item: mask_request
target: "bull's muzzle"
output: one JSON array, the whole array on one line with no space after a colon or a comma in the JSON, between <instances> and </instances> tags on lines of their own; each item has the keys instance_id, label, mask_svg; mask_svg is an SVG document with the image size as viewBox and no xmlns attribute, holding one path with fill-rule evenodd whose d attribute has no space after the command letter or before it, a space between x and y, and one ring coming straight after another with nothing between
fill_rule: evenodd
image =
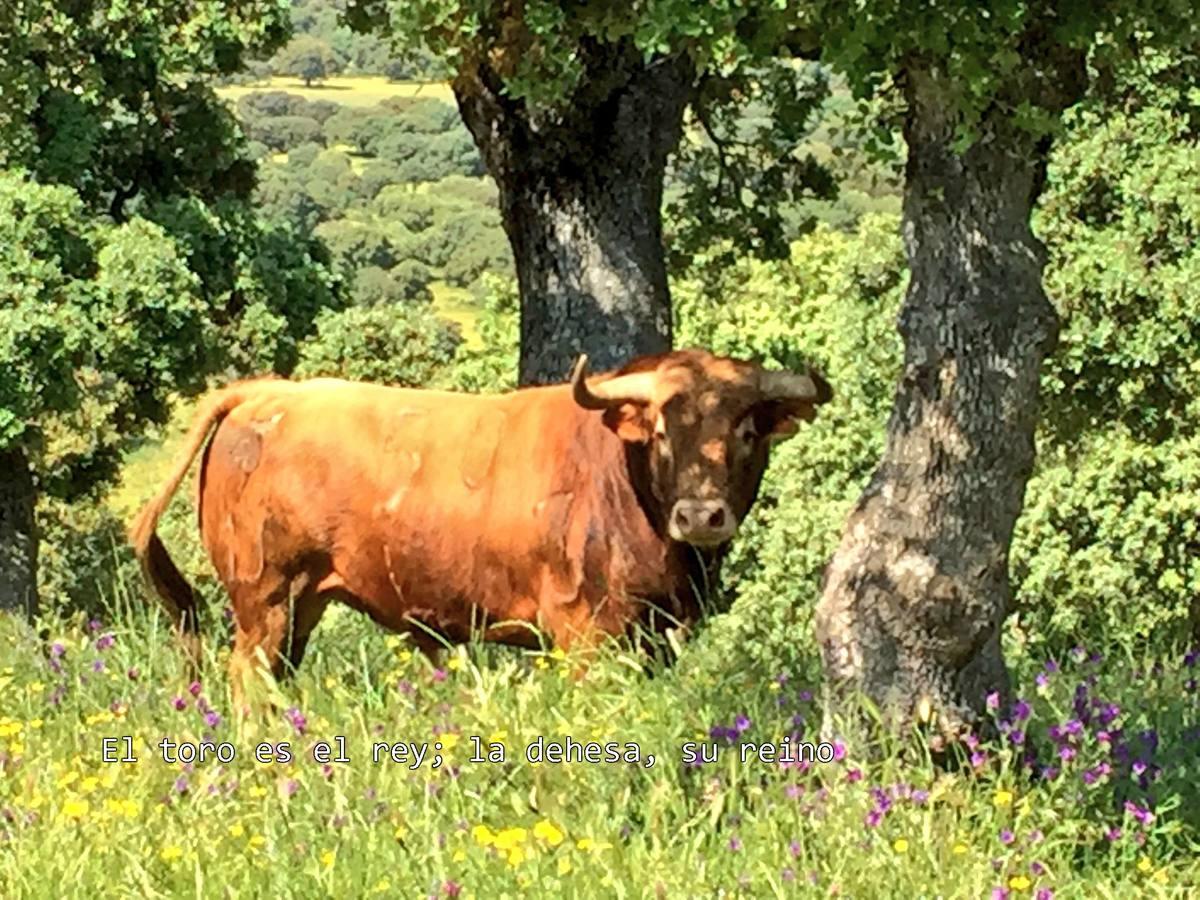
<instances>
[{"instance_id":1,"label":"bull's muzzle","mask_svg":"<svg viewBox=\"0 0 1200 900\"><path fill-rule=\"evenodd\" d=\"M707 500L688 499L677 501L668 520L668 532L673 539L698 546L709 547L724 543L733 537L738 525L731 506L724 500Z\"/></svg>"}]
</instances>

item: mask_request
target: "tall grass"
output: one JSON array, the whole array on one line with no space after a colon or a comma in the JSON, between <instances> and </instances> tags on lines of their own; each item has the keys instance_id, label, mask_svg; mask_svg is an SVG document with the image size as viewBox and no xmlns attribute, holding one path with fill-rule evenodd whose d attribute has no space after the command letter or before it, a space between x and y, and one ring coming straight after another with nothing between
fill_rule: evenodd
<instances>
[{"instance_id":1,"label":"tall grass","mask_svg":"<svg viewBox=\"0 0 1200 900\"><path fill-rule=\"evenodd\" d=\"M233 721L225 672L229 626L217 609L208 614L205 676L188 685L163 616L133 585L117 584L101 620L49 618L45 644L22 621L0 617L0 884L4 897L125 896L651 897L778 896L911 897L1185 897L1200 889L1200 733L1196 657L1172 652L1153 658L1076 655L1060 661L1016 660L1026 705L996 713L1013 723L995 746L978 746L956 771L937 771L917 748L896 746L876 754L847 734L838 742L833 763L783 766L740 757L740 744L815 739L814 683L808 673L753 672L731 658L717 658L702 632L671 668L613 646L579 683L571 677L573 660L556 652L519 652L476 645L455 649L438 669L355 613L332 608L295 680L273 687L279 710L264 722ZM530 764L522 750L537 738L638 744L642 762ZM158 754L164 736L174 742L229 741L238 755L231 763L167 764ZM429 743L422 766L371 758L373 743ZM132 736L137 763L103 763L102 738ZM688 740L720 748L716 764L683 765L680 749ZM313 761L313 742L344 737L349 763ZM253 751L260 742L290 742L294 761L259 763ZM471 762L473 736L508 749L505 763Z\"/></svg>"}]
</instances>

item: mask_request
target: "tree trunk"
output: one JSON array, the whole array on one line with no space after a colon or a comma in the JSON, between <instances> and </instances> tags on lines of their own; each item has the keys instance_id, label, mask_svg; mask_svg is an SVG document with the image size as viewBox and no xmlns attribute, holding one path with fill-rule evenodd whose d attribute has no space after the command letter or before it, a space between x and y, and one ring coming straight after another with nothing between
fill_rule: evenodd
<instances>
[{"instance_id":1,"label":"tree trunk","mask_svg":"<svg viewBox=\"0 0 1200 900\"><path fill-rule=\"evenodd\" d=\"M32 620L38 610L37 581L37 540L35 530L35 508L36 496L32 472L25 452L19 448L0 451L0 610L22 613Z\"/></svg>"},{"instance_id":2,"label":"tree trunk","mask_svg":"<svg viewBox=\"0 0 1200 900\"><path fill-rule=\"evenodd\" d=\"M989 691L1008 697L1008 677L998 638L1012 595L1008 571L1010 541L1033 464L1041 363L1057 339L1057 316L1041 285L1045 250L1032 233L1029 219L1042 185L1048 143L1017 131L1000 111L982 122L983 138L961 157L952 150L953 128L943 115L949 93L933 74L910 72L905 137L909 146L902 228L912 277L898 324L907 348L882 460L846 524L841 543L827 570L815 618L826 676L826 735L851 691L861 691L883 710L886 723L901 729L915 723L934 725L933 747L977 725Z\"/></svg>"},{"instance_id":3,"label":"tree trunk","mask_svg":"<svg viewBox=\"0 0 1200 900\"><path fill-rule=\"evenodd\" d=\"M606 44L588 43L579 51L586 75L571 97L553 111L539 108L503 93L501 77L489 61L466 66L454 83L460 111L499 189L501 214L516 263L521 304L519 381L522 385L562 382L579 352L588 352L594 371L617 366L637 355L669 350L672 342L672 318L662 236L661 205L666 161L681 137L683 114L693 94L694 68L686 57L659 58L646 63L630 42Z\"/></svg>"}]
</instances>

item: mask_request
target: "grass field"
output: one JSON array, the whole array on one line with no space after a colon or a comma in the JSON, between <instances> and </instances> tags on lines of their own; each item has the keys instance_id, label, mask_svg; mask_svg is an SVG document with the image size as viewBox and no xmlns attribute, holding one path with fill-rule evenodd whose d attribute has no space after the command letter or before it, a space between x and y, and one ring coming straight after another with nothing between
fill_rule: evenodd
<instances>
[{"instance_id":1,"label":"grass field","mask_svg":"<svg viewBox=\"0 0 1200 900\"><path fill-rule=\"evenodd\" d=\"M1079 898L1190 897L1200 886L1196 657L1093 659L1084 651L1052 664L1022 659L1019 678L1029 702L1011 711L1012 728L999 746L979 746L963 771L939 773L919 758L901 764L894 750L874 761L852 738L834 745L834 762L784 765L739 756L744 743L814 740L814 684L802 673L760 673L709 655L702 637L673 669L644 675L638 660L614 651L580 684L568 677L570 660L559 654L462 647L437 668L352 613L334 608L319 628L298 679L277 689L278 714L259 724L234 721L223 670L227 625L209 629L208 668L199 682L187 683L160 616L126 587L121 604L101 622L51 620L49 647L39 648L25 624L0 615L0 880L7 898L61 897L68 883L78 896L471 897L998 897ZM530 763L527 745L567 738L617 743L632 759L613 763ZM164 737L175 743L228 742L232 761L165 762L159 745ZM102 762L102 739L128 736L137 762ZM680 748L689 740L720 749L716 763L684 765ZM262 741L290 743L293 761L255 761ZM507 748L505 761L473 761L473 737ZM421 764L390 755L396 741L429 745ZM313 756L317 740L331 743L331 762ZM1038 747L1032 782L1022 756ZM349 762L336 761L340 735ZM373 746L390 745L372 762Z\"/></svg>"},{"instance_id":2,"label":"grass field","mask_svg":"<svg viewBox=\"0 0 1200 900\"><path fill-rule=\"evenodd\" d=\"M478 309L470 292L465 289L455 287L439 281L430 284L430 289L433 294L433 306L439 315L448 320L458 323L461 327L465 343L468 348L481 348L482 343L476 327Z\"/></svg>"},{"instance_id":3,"label":"grass field","mask_svg":"<svg viewBox=\"0 0 1200 900\"><path fill-rule=\"evenodd\" d=\"M372 106L392 97L427 97L444 101L453 105L456 101L449 85L441 82L390 81L382 76L333 77L307 88L301 80L286 76L277 76L252 85L234 85L217 88L217 94L223 98L235 103L247 94L265 91L284 91L302 96L308 100L328 100L354 107Z\"/></svg>"}]
</instances>

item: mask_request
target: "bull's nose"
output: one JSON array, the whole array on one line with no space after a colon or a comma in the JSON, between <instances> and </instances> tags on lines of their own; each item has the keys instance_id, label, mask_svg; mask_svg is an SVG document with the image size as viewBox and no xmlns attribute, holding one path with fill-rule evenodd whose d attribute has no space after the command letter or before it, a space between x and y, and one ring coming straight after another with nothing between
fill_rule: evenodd
<instances>
[{"instance_id":1,"label":"bull's nose","mask_svg":"<svg viewBox=\"0 0 1200 900\"><path fill-rule=\"evenodd\" d=\"M725 500L677 500L669 520L669 532L674 539L700 546L711 546L723 543L731 538L738 527L731 506Z\"/></svg>"}]
</instances>

